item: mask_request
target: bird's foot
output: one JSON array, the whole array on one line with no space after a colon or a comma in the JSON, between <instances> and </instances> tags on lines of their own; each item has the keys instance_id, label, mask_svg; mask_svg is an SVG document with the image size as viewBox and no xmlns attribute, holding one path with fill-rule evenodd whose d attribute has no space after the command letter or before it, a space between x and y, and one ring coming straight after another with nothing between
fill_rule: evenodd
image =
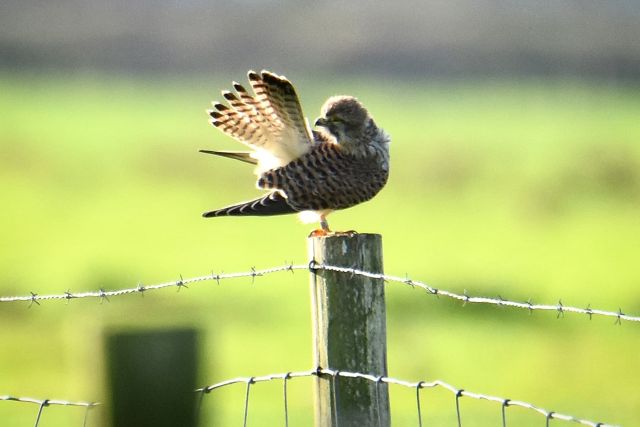
<instances>
[{"instance_id":1,"label":"bird's foot","mask_svg":"<svg viewBox=\"0 0 640 427\"><path fill-rule=\"evenodd\" d=\"M325 237L330 235L334 233L329 230L320 229L316 229L311 232L308 237Z\"/></svg>"}]
</instances>

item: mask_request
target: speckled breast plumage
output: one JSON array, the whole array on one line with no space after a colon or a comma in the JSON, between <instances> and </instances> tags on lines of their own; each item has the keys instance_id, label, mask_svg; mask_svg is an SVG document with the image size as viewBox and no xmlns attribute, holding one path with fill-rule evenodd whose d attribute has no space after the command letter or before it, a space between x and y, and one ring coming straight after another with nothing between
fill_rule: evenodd
<instances>
[{"instance_id":1,"label":"speckled breast plumage","mask_svg":"<svg viewBox=\"0 0 640 427\"><path fill-rule=\"evenodd\" d=\"M328 142L320 142L312 147L308 153L282 167L264 172L258 180L258 187L266 189L281 189L287 197L288 204L298 211L311 210L315 211L344 209L359 204L372 198L385 186L390 171L384 167L384 161L374 153L368 156L359 156L346 152L338 145Z\"/></svg>"}]
</instances>

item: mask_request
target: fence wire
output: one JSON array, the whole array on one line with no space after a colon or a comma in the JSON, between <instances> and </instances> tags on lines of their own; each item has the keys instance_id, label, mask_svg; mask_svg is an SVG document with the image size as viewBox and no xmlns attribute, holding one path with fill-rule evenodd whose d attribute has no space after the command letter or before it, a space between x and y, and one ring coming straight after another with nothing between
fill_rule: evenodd
<instances>
[{"instance_id":1,"label":"fence wire","mask_svg":"<svg viewBox=\"0 0 640 427\"><path fill-rule=\"evenodd\" d=\"M134 287L115 290L100 289L96 291L73 292L69 290L60 294L39 295L33 292L29 295L0 297L0 302L28 302L29 306L40 305L40 301L96 298L102 302L112 297L133 294L138 294L168 288L182 289L199 282L209 282L214 281L219 284L224 280L244 278L251 278L252 284L257 278L277 273L307 270L314 274L320 274L324 271L382 280L387 283L397 283L423 290L428 295L456 300L466 304L485 304L523 309L529 311L553 311L561 318L566 313L585 314L591 319L594 315L613 318L618 325L623 321L640 322L640 317L626 314L620 309L616 312L597 309L566 306L560 301L556 304L535 304L530 301L524 302L513 301L498 297L469 296L466 292L458 293L432 286L424 282L413 280L407 276L403 277L388 275L360 270L352 267L325 265L313 261L308 264L288 264L259 270L254 267L247 271L230 273L212 273L208 275L184 279L181 275L178 280L149 285L138 284ZM242 377L228 380L199 389L201 406L205 395L214 390L240 383L246 384L243 420L245 427L249 414L250 391L253 384L266 381L282 380L285 422L288 427L288 407L287 382L293 378L317 376L333 379L340 378L362 379L380 384L390 384L416 389L416 410L417 424L422 426L422 411L420 403L420 389L440 387L451 392L455 397L455 408L459 427L463 426L459 399L463 397L494 402L499 405L503 427L507 427L507 408L520 407L537 413L546 418L547 427L551 419L577 423L582 425L606 427L611 425L586 420L544 409L526 402L485 395L461 389L439 380L429 382L425 381L411 382L388 377L318 368L312 370L251 377ZM39 405L34 426L38 426L45 408L54 405L84 407L85 412L82 426L86 426L89 410L99 404L94 402L74 402L50 399L41 400L27 397L0 396L0 401L12 401Z\"/></svg>"},{"instance_id":2,"label":"fence wire","mask_svg":"<svg viewBox=\"0 0 640 427\"><path fill-rule=\"evenodd\" d=\"M39 305L40 301L55 300L69 300L87 298L96 298L108 302L110 297L114 297L131 294L142 294L146 292L169 288L186 288L193 283L213 281L219 283L224 280L243 278L251 278L253 283L257 277L261 277L280 272L293 272L297 270L306 270L316 273L323 271L330 271L382 280L389 283L399 283L424 290L427 294L439 297L443 297L459 301L465 304L484 304L522 309L529 311L551 311L557 313L557 317L563 317L565 313L572 313L586 315L590 319L594 316L601 316L615 319L615 323L619 324L623 321L640 322L640 316L626 314L620 309L616 311L609 311L593 308L589 306L582 308L564 305L560 299L556 304L534 304L531 300L521 302L505 299L500 296L496 297L472 296L465 293L458 293L432 286L424 282L413 280L407 276L401 277L365 271L350 267L334 266L312 262L308 264L298 265L291 264L258 270L253 266L249 271L230 273L213 273L209 275L184 279L181 275L178 280L150 285L139 284L135 287L116 290L106 290L102 289L82 292L73 292L69 290L60 294L41 295L33 292L29 295L0 297L0 302L29 302L30 306L34 304Z\"/></svg>"},{"instance_id":3,"label":"fence wire","mask_svg":"<svg viewBox=\"0 0 640 427\"><path fill-rule=\"evenodd\" d=\"M80 407L84 407L85 409L82 426L87 427L88 415L90 410L100 404L96 402L77 402L54 399L37 399L29 397L17 397L6 395L0 395L0 401L10 401L38 405L38 408L34 426L38 427L42 417L45 408L51 406Z\"/></svg>"},{"instance_id":4,"label":"fence wire","mask_svg":"<svg viewBox=\"0 0 640 427\"><path fill-rule=\"evenodd\" d=\"M245 384L245 393L243 417L243 426L247 426L249 413L250 391L253 384L270 381L281 380L283 384L283 401L285 426L289 426L287 384L290 379L315 376L329 378L333 380L337 377L351 379L361 379L376 383L376 391L381 383L400 386L416 390L416 423L422 427L423 416L420 401L420 389L442 387L455 396L455 408L458 427L462 427L462 413L460 403L462 397L493 402L499 406L500 413L503 427L507 427L507 409L513 407L520 407L536 413L545 418L547 427L551 420L565 421L592 427L615 427L614 425L582 419L569 415L547 410L527 402L486 395L457 388L441 380L412 382L385 376L376 376L368 374L349 372L323 368L317 368L312 370L271 374L260 376L233 378L195 390L200 394L199 412L201 411L204 396L214 390L237 384ZM337 418L335 405L332 409L334 418Z\"/></svg>"}]
</instances>

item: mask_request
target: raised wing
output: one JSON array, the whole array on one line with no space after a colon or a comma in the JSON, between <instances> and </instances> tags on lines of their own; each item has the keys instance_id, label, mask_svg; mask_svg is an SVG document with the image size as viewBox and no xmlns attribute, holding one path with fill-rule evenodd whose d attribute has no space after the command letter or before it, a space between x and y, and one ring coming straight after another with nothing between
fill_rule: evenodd
<instances>
[{"instance_id":1,"label":"raised wing","mask_svg":"<svg viewBox=\"0 0 640 427\"><path fill-rule=\"evenodd\" d=\"M225 91L221 92L228 104L214 103L214 109L209 111L212 124L228 135L254 149L260 171L282 166L299 157L309 150L313 138L308 124L303 114L298 97L292 84L284 77L265 71L258 73L250 71L248 75L253 94L238 83L233 83L235 92Z\"/></svg>"}]
</instances>

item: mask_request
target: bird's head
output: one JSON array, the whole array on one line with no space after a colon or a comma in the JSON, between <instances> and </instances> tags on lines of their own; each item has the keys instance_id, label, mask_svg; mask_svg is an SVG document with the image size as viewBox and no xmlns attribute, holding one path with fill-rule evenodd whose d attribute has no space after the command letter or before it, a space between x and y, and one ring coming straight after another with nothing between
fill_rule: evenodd
<instances>
[{"instance_id":1,"label":"bird's head","mask_svg":"<svg viewBox=\"0 0 640 427\"><path fill-rule=\"evenodd\" d=\"M323 106L321 110L321 117L316 120L315 125L325 128L336 140L340 145L348 145L366 142L364 137L367 126L373 125L370 115L360 102L355 97L349 96L335 96L328 99Z\"/></svg>"}]
</instances>

